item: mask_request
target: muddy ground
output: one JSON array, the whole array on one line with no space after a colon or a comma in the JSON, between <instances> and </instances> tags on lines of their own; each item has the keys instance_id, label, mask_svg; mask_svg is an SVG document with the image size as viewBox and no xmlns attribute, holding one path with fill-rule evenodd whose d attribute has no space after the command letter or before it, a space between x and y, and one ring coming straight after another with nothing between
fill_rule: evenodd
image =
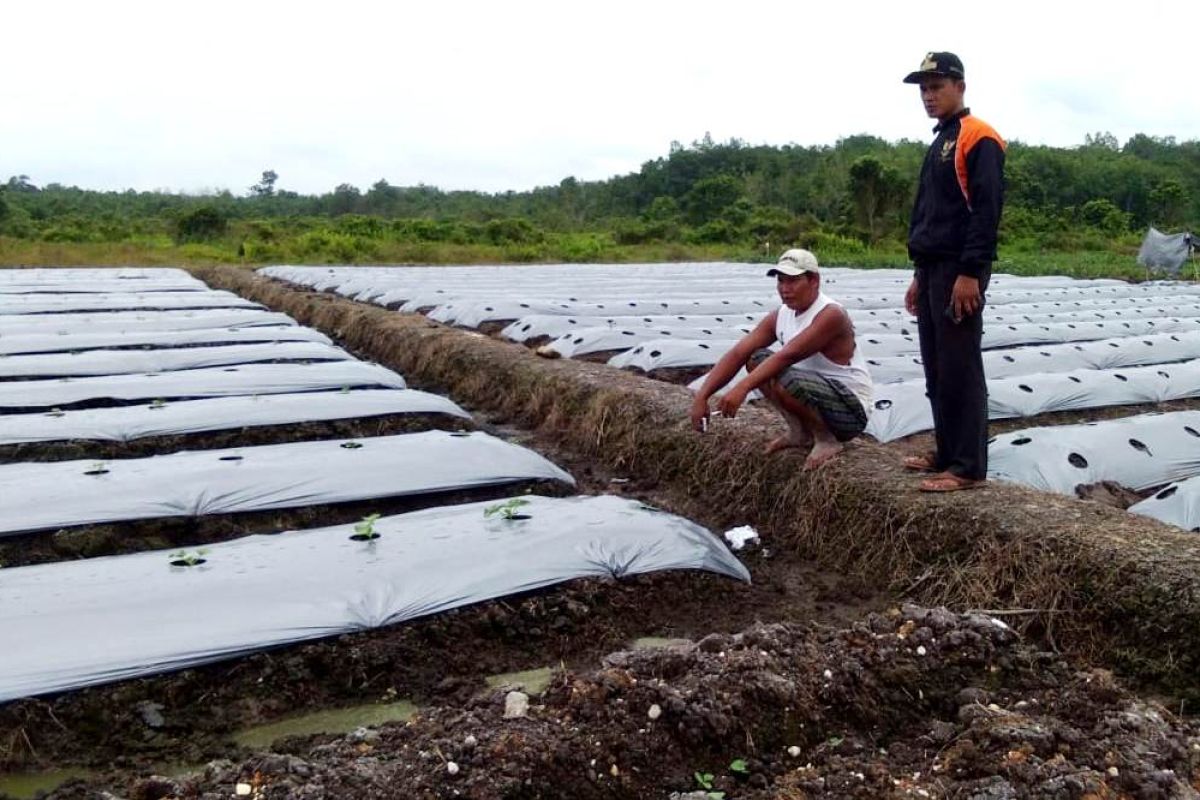
<instances>
[{"instance_id":1,"label":"muddy ground","mask_svg":"<svg viewBox=\"0 0 1200 800\"><path fill-rule=\"evenodd\" d=\"M669 649L612 653L597 670L559 672L543 695L527 699L498 691L469 701L426 709L410 722L334 737L287 740L272 753L212 763L193 777L75 784L54 793L59 798L93 797L100 786L128 798L227 798L240 792L254 798L712 798L1101 798L1177 798L1198 796L1200 740L1195 726L1128 694L1103 671L1081 670L1025 642L994 618L907 606L840 629L797 623L756 624L734 635L717 633Z\"/></svg>"}]
</instances>

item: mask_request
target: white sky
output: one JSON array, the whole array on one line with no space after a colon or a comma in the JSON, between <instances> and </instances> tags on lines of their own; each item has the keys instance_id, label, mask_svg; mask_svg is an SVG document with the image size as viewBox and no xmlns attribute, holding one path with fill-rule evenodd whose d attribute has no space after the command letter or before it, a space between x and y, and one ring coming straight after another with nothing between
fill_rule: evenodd
<instances>
[{"instance_id":1,"label":"white sky","mask_svg":"<svg viewBox=\"0 0 1200 800\"><path fill-rule=\"evenodd\" d=\"M931 132L914 89L899 82L929 50L955 50L965 61L970 107L1009 139L1064 146L1081 144L1086 133L1109 130L1123 142L1135 132L1200 140L1200 56L1200 1L1184 0L1112 4L1016 0L1004 2L673 2L467 1L411 2L204 1L13 2L3 4L5 77L0 82L0 180L24 172L38 185L55 182L101 189L231 190L241 195L268 167L279 172L279 187L312 194L345 182L365 189L375 182L501 191L556 183L569 174L586 181L637 170L644 161L666 155L671 141L739 138L753 144L827 144L856 133L927 141Z\"/></svg>"}]
</instances>

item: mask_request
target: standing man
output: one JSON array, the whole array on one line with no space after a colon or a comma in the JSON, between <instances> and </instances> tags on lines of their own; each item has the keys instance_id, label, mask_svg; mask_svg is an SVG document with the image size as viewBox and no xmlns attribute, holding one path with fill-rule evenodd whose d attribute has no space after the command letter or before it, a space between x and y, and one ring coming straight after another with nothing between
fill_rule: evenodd
<instances>
[{"instance_id":1,"label":"standing man","mask_svg":"<svg viewBox=\"0 0 1200 800\"><path fill-rule=\"evenodd\" d=\"M904 459L906 468L935 474L919 484L922 491L945 492L978 487L987 477L987 392L981 352L982 308L996 254L998 226L1002 210L1005 143L993 128L972 115L964 103L965 77L962 61L952 52L927 53L919 69L904 77L904 83L919 84L921 98L928 116L937 120L935 139L924 160L911 220L907 249L916 269L904 302L909 313L917 317L921 353L935 428L936 451Z\"/></svg>"}]
</instances>

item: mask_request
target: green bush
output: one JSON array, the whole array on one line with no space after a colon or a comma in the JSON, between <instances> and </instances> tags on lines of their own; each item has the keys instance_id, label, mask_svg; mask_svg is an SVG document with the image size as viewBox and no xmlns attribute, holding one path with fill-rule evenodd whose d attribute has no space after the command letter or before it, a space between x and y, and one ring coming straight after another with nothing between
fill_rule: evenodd
<instances>
[{"instance_id":1,"label":"green bush","mask_svg":"<svg viewBox=\"0 0 1200 800\"><path fill-rule=\"evenodd\" d=\"M794 228L796 220L792 214L782 209L774 207L755 207L746 225L747 230L759 241L781 242L791 240L795 234Z\"/></svg>"},{"instance_id":2,"label":"green bush","mask_svg":"<svg viewBox=\"0 0 1200 800\"><path fill-rule=\"evenodd\" d=\"M478 226L452 221L441 221L426 219L399 219L390 221L391 236L398 241L425 242L443 242L465 244L480 241L481 232Z\"/></svg>"},{"instance_id":3,"label":"green bush","mask_svg":"<svg viewBox=\"0 0 1200 800\"><path fill-rule=\"evenodd\" d=\"M360 215L347 214L337 218L335 222L336 230L349 235L371 239L378 239L383 237L386 226L383 220L379 218Z\"/></svg>"},{"instance_id":4,"label":"green bush","mask_svg":"<svg viewBox=\"0 0 1200 800\"><path fill-rule=\"evenodd\" d=\"M559 253L563 261L574 263L596 262L604 260L604 255L608 248L609 242L600 234L572 234L564 237L559 246Z\"/></svg>"},{"instance_id":5,"label":"green bush","mask_svg":"<svg viewBox=\"0 0 1200 800\"><path fill-rule=\"evenodd\" d=\"M715 219L691 230L687 235L688 241L695 243L732 243L738 241L741 237L741 232L725 219Z\"/></svg>"},{"instance_id":6,"label":"green bush","mask_svg":"<svg viewBox=\"0 0 1200 800\"><path fill-rule=\"evenodd\" d=\"M75 224L69 224L53 225L43 229L40 237L43 241L57 243L80 243L101 241L101 237L91 231L86 230Z\"/></svg>"},{"instance_id":7,"label":"green bush","mask_svg":"<svg viewBox=\"0 0 1200 800\"><path fill-rule=\"evenodd\" d=\"M1129 231L1132 216L1122 211L1109 200L1101 198L1088 201L1078 210L1082 223L1111 236L1116 236Z\"/></svg>"},{"instance_id":8,"label":"green bush","mask_svg":"<svg viewBox=\"0 0 1200 800\"><path fill-rule=\"evenodd\" d=\"M672 219L662 220L642 221L634 219L624 218L613 221L613 238L616 243L622 245L635 245L656 242L672 241L678 239L680 231L679 225Z\"/></svg>"},{"instance_id":9,"label":"green bush","mask_svg":"<svg viewBox=\"0 0 1200 800\"><path fill-rule=\"evenodd\" d=\"M251 240L247 239L240 245L238 254L246 261L256 263L279 263L285 261L284 250L276 242Z\"/></svg>"},{"instance_id":10,"label":"green bush","mask_svg":"<svg viewBox=\"0 0 1200 800\"><path fill-rule=\"evenodd\" d=\"M208 205L202 205L183 213L176 219L174 227L176 239L180 243L200 241L209 241L219 237L225 233L228 227L228 218L224 211L214 206Z\"/></svg>"},{"instance_id":11,"label":"green bush","mask_svg":"<svg viewBox=\"0 0 1200 800\"><path fill-rule=\"evenodd\" d=\"M545 238L544 233L533 225L529 220L521 218L507 218L492 220L484 224L484 236L488 242L499 245L510 244L530 244L543 242Z\"/></svg>"},{"instance_id":12,"label":"green bush","mask_svg":"<svg viewBox=\"0 0 1200 800\"><path fill-rule=\"evenodd\" d=\"M369 260L377 257L378 250L373 243L369 240L330 230L314 230L297 237L292 244L291 250L304 259L314 259L334 263L356 263L362 260Z\"/></svg>"},{"instance_id":13,"label":"green bush","mask_svg":"<svg viewBox=\"0 0 1200 800\"><path fill-rule=\"evenodd\" d=\"M849 237L823 231L812 231L801 236L799 242L801 246L814 252L818 257L849 256L865 254L867 249L863 242L857 238Z\"/></svg>"}]
</instances>

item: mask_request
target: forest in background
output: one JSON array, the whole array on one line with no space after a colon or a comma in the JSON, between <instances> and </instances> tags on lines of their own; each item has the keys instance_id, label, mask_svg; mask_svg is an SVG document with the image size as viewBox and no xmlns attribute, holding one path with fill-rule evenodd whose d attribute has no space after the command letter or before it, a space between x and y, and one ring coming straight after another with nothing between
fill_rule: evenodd
<instances>
[{"instance_id":1,"label":"forest in background","mask_svg":"<svg viewBox=\"0 0 1200 800\"><path fill-rule=\"evenodd\" d=\"M365 189L344 183L321 195L303 195L286 189L286 178L268 169L247 189L199 195L154 191L96 191L58 184L39 185L28 175L14 175L0 186L0 264L333 263L446 263L704 260L766 260L792 245L808 246L827 264L905 266L905 232L925 142L890 142L868 135L847 137L830 146L753 146L737 140L719 143L707 136L687 146L673 142L667 155L644 163L639 171L594 182L564 178L559 184L520 192L445 191L431 186L393 186L383 179ZM1010 143L1006 171L1006 204L1002 222L1000 268L1019 272L1057 271L1080 275L1140 275L1132 258L1148 225L1167 231L1200 228L1200 142L1137 134L1124 143L1102 132L1071 149Z\"/></svg>"}]
</instances>

